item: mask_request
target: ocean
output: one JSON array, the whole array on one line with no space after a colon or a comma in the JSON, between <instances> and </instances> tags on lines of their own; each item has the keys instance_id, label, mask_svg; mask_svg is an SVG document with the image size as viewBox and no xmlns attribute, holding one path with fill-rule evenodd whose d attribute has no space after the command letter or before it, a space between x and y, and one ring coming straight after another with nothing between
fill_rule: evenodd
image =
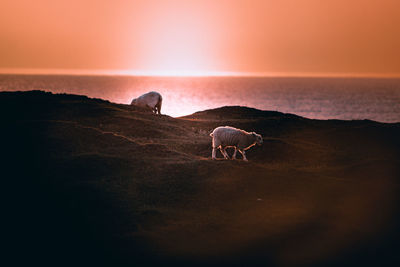
<instances>
[{"instance_id":1,"label":"ocean","mask_svg":"<svg viewBox=\"0 0 400 267\"><path fill-rule=\"evenodd\" d=\"M127 76L106 76L50 75L26 75L0 74L0 91L16 91L39 90L49 91L55 93L65 93L85 95L91 97L104 99L115 103L130 104L132 99L148 91L159 91L163 97L162 113L175 117L191 114L197 111L231 105L247 106L263 110L269 110L295 114L312 119L330 119L353 120L367 119L382 122L400 122L400 78L312 78L260 77L149 77Z\"/></svg>"}]
</instances>

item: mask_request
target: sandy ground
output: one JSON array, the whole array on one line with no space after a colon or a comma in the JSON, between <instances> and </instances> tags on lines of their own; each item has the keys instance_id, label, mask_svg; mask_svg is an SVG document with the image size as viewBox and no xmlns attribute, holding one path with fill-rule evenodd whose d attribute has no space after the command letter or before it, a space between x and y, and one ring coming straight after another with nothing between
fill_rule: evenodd
<instances>
[{"instance_id":1,"label":"sandy ground","mask_svg":"<svg viewBox=\"0 0 400 267\"><path fill-rule=\"evenodd\" d=\"M2 179L6 207L2 217L7 223L6 232L7 254L16 265L39 263L43 265L104 265L108 266L167 265L285 266L290 265L339 266L399 264L398 245L399 232L400 124L385 124L369 121L310 120L293 115L241 107L227 107L199 112L182 118L153 115L142 109L74 95L57 95L36 91L28 92L0 93L2 129L2 161L4 165ZM250 149L247 154L249 162L238 160L211 160L211 130L220 125L228 125L259 133L264 137L264 144Z\"/></svg>"}]
</instances>

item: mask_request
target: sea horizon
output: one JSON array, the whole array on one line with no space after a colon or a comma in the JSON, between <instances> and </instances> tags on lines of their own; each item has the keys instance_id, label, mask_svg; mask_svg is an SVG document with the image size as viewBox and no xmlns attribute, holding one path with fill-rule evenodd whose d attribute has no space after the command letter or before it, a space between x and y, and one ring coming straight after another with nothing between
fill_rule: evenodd
<instances>
[{"instance_id":1,"label":"sea horizon","mask_svg":"<svg viewBox=\"0 0 400 267\"><path fill-rule=\"evenodd\" d=\"M96 75L88 74L2 74L0 76L0 91L18 91L41 90L56 93L66 93L84 95L94 98L99 98L121 104L129 104L133 98L149 91L159 91L164 97L162 113L175 117L179 117L191 114L195 112L225 106L245 106L263 110L269 110L290 113L312 119L327 119L358 120L367 119L387 123L400 122L400 78L354 77L285 77L249 76L138 76L115 74Z\"/></svg>"}]
</instances>

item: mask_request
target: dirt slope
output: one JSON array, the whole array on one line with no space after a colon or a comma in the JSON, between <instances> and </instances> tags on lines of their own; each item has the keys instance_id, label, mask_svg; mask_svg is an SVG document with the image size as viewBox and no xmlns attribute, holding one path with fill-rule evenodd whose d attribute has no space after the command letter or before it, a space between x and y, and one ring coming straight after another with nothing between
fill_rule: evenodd
<instances>
[{"instance_id":1,"label":"dirt slope","mask_svg":"<svg viewBox=\"0 0 400 267\"><path fill-rule=\"evenodd\" d=\"M400 262L397 255L399 232L399 207L400 125L379 123L370 121L315 121L293 115L241 107L227 107L199 112L182 118L152 115L142 109L74 95L57 95L37 91L27 92L0 92L4 173L2 179L7 203L6 218L10 257L18 264L39 262L43 265L103 265L112 266L136 264L147 265L171 264L175 265L289 265L294 264L343 266L356 264L371 265ZM264 137L264 145L247 151L249 162L220 160L212 161L210 131L219 125L228 125L259 133Z\"/></svg>"}]
</instances>

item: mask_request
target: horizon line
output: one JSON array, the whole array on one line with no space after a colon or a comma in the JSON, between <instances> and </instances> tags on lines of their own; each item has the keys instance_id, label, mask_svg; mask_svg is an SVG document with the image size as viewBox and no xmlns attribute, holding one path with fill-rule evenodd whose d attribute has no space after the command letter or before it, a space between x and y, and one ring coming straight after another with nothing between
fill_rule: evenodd
<instances>
[{"instance_id":1,"label":"horizon line","mask_svg":"<svg viewBox=\"0 0 400 267\"><path fill-rule=\"evenodd\" d=\"M128 70L116 70L94 69L66 69L30 68L0 68L0 74L37 75L82 75L95 76L99 75L120 76L156 77L283 77L281 78L288 77L333 78L400 78L400 73L370 73L348 72L243 72L221 71L150 71Z\"/></svg>"}]
</instances>

